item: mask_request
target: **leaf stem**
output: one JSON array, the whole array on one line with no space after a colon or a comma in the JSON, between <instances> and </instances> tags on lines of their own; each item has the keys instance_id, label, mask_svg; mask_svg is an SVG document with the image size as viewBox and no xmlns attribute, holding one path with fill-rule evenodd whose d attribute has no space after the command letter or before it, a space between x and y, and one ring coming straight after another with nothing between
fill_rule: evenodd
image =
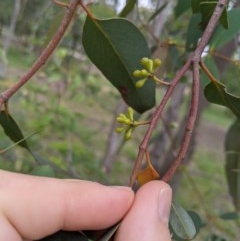
<instances>
[{"instance_id":1,"label":"leaf stem","mask_svg":"<svg viewBox=\"0 0 240 241\"><path fill-rule=\"evenodd\" d=\"M143 125L147 125L151 123L150 122L149 120L147 121L133 121L133 124L132 124L134 127Z\"/></svg>"},{"instance_id":2,"label":"leaf stem","mask_svg":"<svg viewBox=\"0 0 240 241\"><path fill-rule=\"evenodd\" d=\"M59 5L59 6L68 8L70 6L66 3L62 2L58 0L52 0L55 4Z\"/></svg>"},{"instance_id":3,"label":"leaf stem","mask_svg":"<svg viewBox=\"0 0 240 241\"><path fill-rule=\"evenodd\" d=\"M85 4L81 1L80 0L80 5L86 13L87 15L90 19L94 20L94 16L93 15L89 10Z\"/></svg>"},{"instance_id":4,"label":"leaf stem","mask_svg":"<svg viewBox=\"0 0 240 241\"><path fill-rule=\"evenodd\" d=\"M152 76L151 76L156 83L169 86L171 83L167 82L164 81L158 78L158 77L154 75Z\"/></svg>"},{"instance_id":5,"label":"leaf stem","mask_svg":"<svg viewBox=\"0 0 240 241\"><path fill-rule=\"evenodd\" d=\"M212 74L207 67L203 62L204 61L200 61L200 65L203 71L205 72L212 82L219 82L217 80Z\"/></svg>"}]
</instances>

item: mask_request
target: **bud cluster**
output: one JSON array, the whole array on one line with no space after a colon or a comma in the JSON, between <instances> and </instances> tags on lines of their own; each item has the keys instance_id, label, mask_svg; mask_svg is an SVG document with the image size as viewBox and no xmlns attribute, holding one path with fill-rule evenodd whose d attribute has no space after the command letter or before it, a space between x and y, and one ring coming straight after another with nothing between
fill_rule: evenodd
<instances>
[{"instance_id":1,"label":"bud cluster","mask_svg":"<svg viewBox=\"0 0 240 241\"><path fill-rule=\"evenodd\" d=\"M124 133L125 140L127 140L131 139L132 133L135 126L135 124L133 114L133 109L130 107L129 107L126 114L121 113L117 118L117 122L121 124L123 124L123 126L116 128L115 132L120 133L124 132L125 134Z\"/></svg>"},{"instance_id":2,"label":"bud cluster","mask_svg":"<svg viewBox=\"0 0 240 241\"><path fill-rule=\"evenodd\" d=\"M141 59L141 64L144 68L140 70L136 70L133 72L133 76L137 78L141 78L141 79L137 81L135 85L136 85L137 88L141 88L145 83L148 79L149 78L153 78L154 76L154 72L161 64L161 60L157 58L153 60L146 57L145 57Z\"/></svg>"}]
</instances>

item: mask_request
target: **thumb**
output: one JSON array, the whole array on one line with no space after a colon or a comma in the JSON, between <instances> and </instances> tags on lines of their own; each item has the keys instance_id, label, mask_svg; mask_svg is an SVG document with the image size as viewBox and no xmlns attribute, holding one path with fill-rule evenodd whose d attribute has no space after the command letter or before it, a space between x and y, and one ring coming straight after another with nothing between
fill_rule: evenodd
<instances>
[{"instance_id":1,"label":"thumb","mask_svg":"<svg viewBox=\"0 0 240 241\"><path fill-rule=\"evenodd\" d=\"M132 241L136 240L141 241L171 241L170 233L168 227L169 216L171 207L172 191L169 185L161 181L151 181L140 188L136 194L135 200L131 209L123 220L118 230L115 240L118 241L126 241L124 240Z\"/></svg>"}]
</instances>

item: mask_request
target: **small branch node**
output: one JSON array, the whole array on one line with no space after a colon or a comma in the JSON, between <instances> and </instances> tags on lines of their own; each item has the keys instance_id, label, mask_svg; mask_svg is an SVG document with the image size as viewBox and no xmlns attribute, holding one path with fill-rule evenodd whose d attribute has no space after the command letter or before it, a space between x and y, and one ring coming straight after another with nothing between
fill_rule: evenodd
<instances>
[{"instance_id":1,"label":"small branch node","mask_svg":"<svg viewBox=\"0 0 240 241\"><path fill-rule=\"evenodd\" d=\"M5 93L6 92L2 92L0 95L0 99L3 100L0 102L6 103L7 102L9 98L8 97Z\"/></svg>"}]
</instances>

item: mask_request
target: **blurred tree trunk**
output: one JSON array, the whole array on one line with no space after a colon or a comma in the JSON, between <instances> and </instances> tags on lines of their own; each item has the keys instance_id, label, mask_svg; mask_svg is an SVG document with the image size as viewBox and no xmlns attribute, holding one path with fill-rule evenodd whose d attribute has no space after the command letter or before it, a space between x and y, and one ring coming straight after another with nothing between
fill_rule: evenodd
<instances>
[{"instance_id":1,"label":"blurred tree trunk","mask_svg":"<svg viewBox=\"0 0 240 241\"><path fill-rule=\"evenodd\" d=\"M103 170L105 173L109 173L111 171L112 167L113 164L116 159L118 153L121 145L121 139L118 133L114 132L117 127L118 123L116 122L116 118L119 114L120 113L125 113L127 109L127 105L123 101L122 99L118 104L118 105L113 115L113 118L111 126L109 132L106 149L103 158L103 162L102 166Z\"/></svg>"},{"instance_id":2,"label":"blurred tree trunk","mask_svg":"<svg viewBox=\"0 0 240 241\"><path fill-rule=\"evenodd\" d=\"M11 18L10 24L3 41L3 46L1 62L2 62L0 68L0 76L4 77L6 73L7 69L7 54L13 38L15 30L18 17L20 12L21 6L21 1L19 0L15 0L14 2L14 6Z\"/></svg>"}]
</instances>

